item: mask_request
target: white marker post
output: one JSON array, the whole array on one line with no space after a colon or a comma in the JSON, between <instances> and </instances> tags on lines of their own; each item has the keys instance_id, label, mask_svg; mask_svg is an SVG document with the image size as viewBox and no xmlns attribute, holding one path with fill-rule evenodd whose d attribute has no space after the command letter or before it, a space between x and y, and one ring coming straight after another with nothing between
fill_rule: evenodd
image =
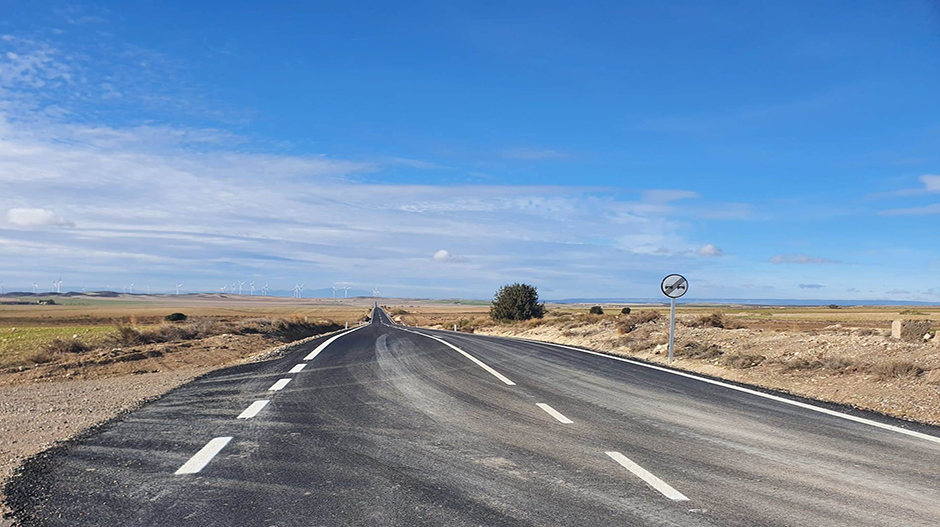
<instances>
[{"instance_id":1,"label":"white marker post","mask_svg":"<svg viewBox=\"0 0 940 527\"><path fill-rule=\"evenodd\" d=\"M668 351L668 361L670 365L673 361L674 355L675 319L675 313L676 299L684 295L688 289L688 280L683 276L676 274L671 274L664 278L661 284L661 289L664 295L670 298L670 333Z\"/></svg>"}]
</instances>

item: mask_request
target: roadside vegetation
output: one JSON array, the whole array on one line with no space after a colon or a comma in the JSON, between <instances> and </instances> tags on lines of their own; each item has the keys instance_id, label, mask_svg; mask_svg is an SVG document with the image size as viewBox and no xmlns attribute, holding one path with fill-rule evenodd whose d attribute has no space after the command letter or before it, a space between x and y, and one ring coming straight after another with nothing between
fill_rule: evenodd
<instances>
[{"instance_id":1,"label":"roadside vegetation","mask_svg":"<svg viewBox=\"0 0 940 527\"><path fill-rule=\"evenodd\" d=\"M490 311L490 315L493 320L501 322L520 321L543 318L545 314L545 305L539 302L537 290L534 286L522 283L501 286L494 296Z\"/></svg>"},{"instance_id":2,"label":"roadside vegetation","mask_svg":"<svg viewBox=\"0 0 940 527\"><path fill-rule=\"evenodd\" d=\"M258 318L232 322L209 319L193 319L187 322L169 322L157 325L142 325L122 322L111 326L79 326L0 329L0 370L12 368L21 369L54 362L58 360L74 360L77 356L96 350L109 350L113 352L122 348L203 339L220 335L260 335L275 342L288 342L338 329L342 326L328 320L310 321L300 317Z\"/></svg>"}]
</instances>

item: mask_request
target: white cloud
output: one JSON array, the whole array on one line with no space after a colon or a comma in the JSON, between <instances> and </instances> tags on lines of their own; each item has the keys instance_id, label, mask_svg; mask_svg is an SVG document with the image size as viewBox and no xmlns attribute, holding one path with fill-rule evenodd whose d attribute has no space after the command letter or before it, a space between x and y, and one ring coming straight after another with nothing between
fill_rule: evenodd
<instances>
[{"instance_id":1,"label":"white cloud","mask_svg":"<svg viewBox=\"0 0 940 527\"><path fill-rule=\"evenodd\" d=\"M435 252L432 259L439 261L446 261L451 259L452 257L449 251L441 249Z\"/></svg>"},{"instance_id":2,"label":"white cloud","mask_svg":"<svg viewBox=\"0 0 940 527\"><path fill-rule=\"evenodd\" d=\"M712 244L706 244L699 248L696 252L699 256L706 257L719 257L723 255L723 251L719 248Z\"/></svg>"},{"instance_id":3,"label":"white cloud","mask_svg":"<svg viewBox=\"0 0 940 527\"><path fill-rule=\"evenodd\" d=\"M929 192L940 192L940 175L926 174L919 177L920 180L924 185L925 190Z\"/></svg>"},{"instance_id":4,"label":"white cloud","mask_svg":"<svg viewBox=\"0 0 940 527\"><path fill-rule=\"evenodd\" d=\"M67 226L72 224L61 219L52 211L41 208L12 208L7 211L7 219L10 224L19 227L31 228L61 226Z\"/></svg>"},{"instance_id":5,"label":"white cloud","mask_svg":"<svg viewBox=\"0 0 940 527\"><path fill-rule=\"evenodd\" d=\"M796 253L794 254L778 254L770 258L768 261L774 264L837 264L841 261L818 257L814 257L804 254Z\"/></svg>"}]
</instances>

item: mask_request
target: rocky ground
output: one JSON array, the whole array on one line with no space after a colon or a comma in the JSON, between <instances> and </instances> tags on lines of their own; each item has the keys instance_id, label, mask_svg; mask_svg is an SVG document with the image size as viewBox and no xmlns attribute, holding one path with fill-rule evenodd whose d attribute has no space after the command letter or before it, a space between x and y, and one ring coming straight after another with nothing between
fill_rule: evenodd
<instances>
[{"instance_id":1,"label":"rocky ground","mask_svg":"<svg viewBox=\"0 0 940 527\"><path fill-rule=\"evenodd\" d=\"M875 411L905 419L940 425L940 337L928 341L906 342L892 339L886 330L847 328L837 324L818 330L800 331L749 329L731 329L703 326L698 317L681 317L677 325L676 360L674 367L803 396ZM476 333L520 337L578 346L659 363L667 363L668 318L663 316L646 322L632 314L633 322L624 322L627 316L611 317L575 316L537 322L491 325L474 328Z\"/></svg>"}]
</instances>

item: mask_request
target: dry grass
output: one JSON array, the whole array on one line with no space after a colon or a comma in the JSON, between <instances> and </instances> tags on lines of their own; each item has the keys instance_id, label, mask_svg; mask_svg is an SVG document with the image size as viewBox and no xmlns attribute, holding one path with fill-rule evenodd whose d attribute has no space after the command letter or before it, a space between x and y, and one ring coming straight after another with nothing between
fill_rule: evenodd
<instances>
[{"instance_id":1,"label":"dry grass","mask_svg":"<svg viewBox=\"0 0 940 527\"><path fill-rule=\"evenodd\" d=\"M677 350L676 351L677 356L705 360L714 359L722 356L724 353L719 346L712 344L707 345L697 342L689 342L683 347Z\"/></svg>"},{"instance_id":2,"label":"dry grass","mask_svg":"<svg viewBox=\"0 0 940 527\"><path fill-rule=\"evenodd\" d=\"M881 378L886 380L891 379L908 379L916 377L922 374L924 370L913 362L906 360L891 360L893 361L880 362L873 365L870 370Z\"/></svg>"},{"instance_id":3,"label":"dry grass","mask_svg":"<svg viewBox=\"0 0 940 527\"><path fill-rule=\"evenodd\" d=\"M757 366L763 363L766 359L763 355L743 353L734 353L730 354L725 354L721 360L721 364L728 367L736 369L745 369Z\"/></svg>"},{"instance_id":4,"label":"dry grass","mask_svg":"<svg viewBox=\"0 0 940 527\"><path fill-rule=\"evenodd\" d=\"M725 329L740 329L744 327L743 325L723 313L718 312L714 312L709 314L701 316L688 324L691 327L709 327Z\"/></svg>"},{"instance_id":5,"label":"dry grass","mask_svg":"<svg viewBox=\"0 0 940 527\"><path fill-rule=\"evenodd\" d=\"M625 334L633 332L641 325L659 320L660 316L658 312L650 310L646 310L619 317L616 324L618 333Z\"/></svg>"}]
</instances>

